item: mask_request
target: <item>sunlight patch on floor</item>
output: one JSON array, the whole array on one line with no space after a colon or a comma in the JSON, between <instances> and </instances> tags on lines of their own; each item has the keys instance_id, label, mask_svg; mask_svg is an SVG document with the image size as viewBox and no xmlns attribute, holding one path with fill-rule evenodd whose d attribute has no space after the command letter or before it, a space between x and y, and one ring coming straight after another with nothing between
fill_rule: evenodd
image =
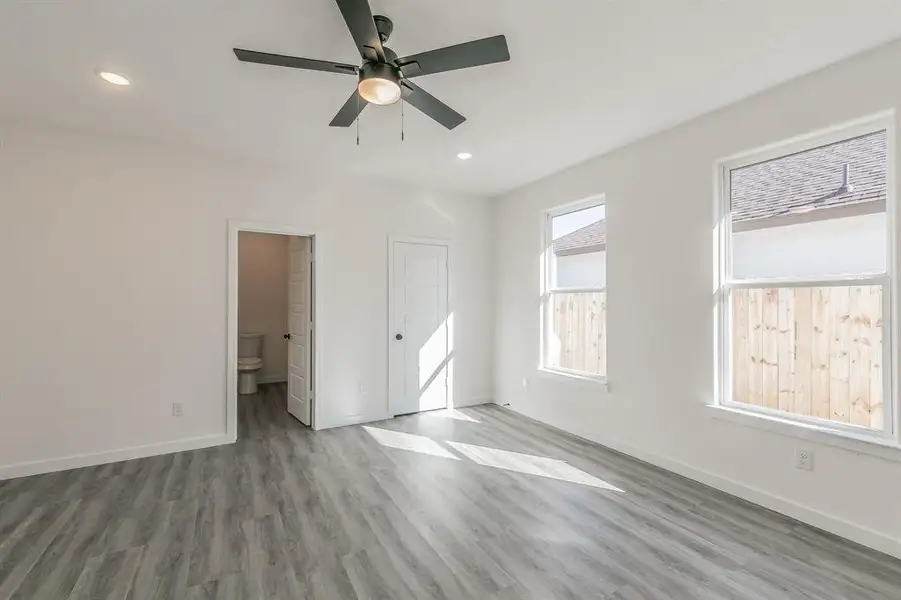
<instances>
[{"instance_id":1,"label":"sunlight patch on floor","mask_svg":"<svg viewBox=\"0 0 901 600\"><path fill-rule=\"evenodd\" d=\"M447 441L448 445L471 460L481 465L532 475L540 476L623 493L624 490L597 478L561 460L451 441Z\"/></svg>"},{"instance_id":2,"label":"sunlight patch on floor","mask_svg":"<svg viewBox=\"0 0 901 600\"><path fill-rule=\"evenodd\" d=\"M434 417L457 420L475 423L481 423L478 420L460 411L453 409L442 409L422 413L423 416Z\"/></svg>"},{"instance_id":3,"label":"sunlight patch on floor","mask_svg":"<svg viewBox=\"0 0 901 600\"><path fill-rule=\"evenodd\" d=\"M377 442L383 446L434 456L456 460L460 459L433 440L425 436L367 426L362 426Z\"/></svg>"}]
</instances>

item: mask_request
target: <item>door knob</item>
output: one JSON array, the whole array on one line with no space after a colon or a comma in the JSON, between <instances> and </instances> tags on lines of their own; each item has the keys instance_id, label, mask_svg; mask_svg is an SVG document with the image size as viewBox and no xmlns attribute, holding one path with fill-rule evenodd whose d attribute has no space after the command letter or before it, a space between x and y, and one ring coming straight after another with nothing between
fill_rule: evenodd
<instances>
[{"instance_id":1,"label":"door knob","mask_svg":"<svg viewBox=\"0 0 901 600\"><path fill-rule=\"evenodd\" d=\"M399 333L397 335L396 333L395 339L399 341L403 339L403 335Z\"/></svg>"},{"instance_id":2,"label":"door knob","mask_svg":"<svg viewBox=\"0 0 901 600\"><path fill-rule=\"evenodd\" d=\"M282 336L287 340L290 340L291 336L291 334L290 333L286 333Z\"/></svg>"}]
</instances>

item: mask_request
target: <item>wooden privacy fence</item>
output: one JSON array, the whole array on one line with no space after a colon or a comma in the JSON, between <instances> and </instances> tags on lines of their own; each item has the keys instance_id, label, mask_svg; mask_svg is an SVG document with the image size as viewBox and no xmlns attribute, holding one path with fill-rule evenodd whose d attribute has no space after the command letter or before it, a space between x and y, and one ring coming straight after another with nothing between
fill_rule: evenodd
<instances>
[{"instance_id":1,"label":"wooden privacy fence","mask_svg":"<svg viewBox=\"0 0 901 600\"><path fill-rule=\"evenodd\" d=\"M732 298L732 364L733 400L739 402L881 430L883 426L883 331L882 286L867 286L735 289Z\"/></svg>"},{"instance_id":2,"label":"wooden privacy fence","mask_svg":"<svg viewBox=\"0 0 901 600\"><path fill-rule=\"evenodd\" d=\"M553 325L548 358L551 366L599 375L606 375L606 292L552 293Z\"/></svg>"}]
</instances>

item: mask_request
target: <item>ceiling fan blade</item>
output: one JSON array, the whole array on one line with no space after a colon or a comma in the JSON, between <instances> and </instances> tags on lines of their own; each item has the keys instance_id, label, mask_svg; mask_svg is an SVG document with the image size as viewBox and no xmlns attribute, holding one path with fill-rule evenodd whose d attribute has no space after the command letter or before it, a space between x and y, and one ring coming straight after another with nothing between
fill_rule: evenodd
<instances>
[{"instance_id":1,"label":"ceiling fan blade","mask_svg":"<svg viewBox=\"0 0 901 600\"><path fill-rule=\"evenodd\" d=\"M465 121L464 117L430 94L421 88L410 82L406 81L402 81L402 92L405 101L416 108L448 129L453 129Z\"/></svg>"},{"instance_id":2,"label":"ceiling fan blade","mask_svg":"<svg viewBox=\"0 0 901 600\"><path fill-rule=\"evenodd\" d=\"M507 61L511 58L505 36L500 35L434 50L398 59L397 63L402 69L404 76L408 78Z\"/></svg>"},{"instance_id":3,"label":"ceiling fan blade","mask_svg":"<svg viewBox=\"0 0 901 600\"><path fill-rule=\"evenodd\" d=\"M234 52L238 59L245 62L277 66L309 70L330 72L354 75L359 71L357 66L348 64L310 59L267 53L235 48Z\"/></svg>"},{"instance_id":4,"label":"ceiling fan blade","mask_svg":"<svg viewBox=\"0 0 901 600\"><path fill-rule=\"evenodd\" d=\"M369 103L360 96L356 90L355 90L335 116L330 123L330 127L348 127L352 125L362 111Z\"/></svg>"},{"instance_id":5,"label":"ceiling fan blade","mask_svg":"<svg viewBox=\"0 0 901 600\"><path fill-rule=\"evenodd\" d=\"M369 4L367 0L335 0L362 57L367 60L385 62L385 55Z\"/></svg>"}]
</instances>

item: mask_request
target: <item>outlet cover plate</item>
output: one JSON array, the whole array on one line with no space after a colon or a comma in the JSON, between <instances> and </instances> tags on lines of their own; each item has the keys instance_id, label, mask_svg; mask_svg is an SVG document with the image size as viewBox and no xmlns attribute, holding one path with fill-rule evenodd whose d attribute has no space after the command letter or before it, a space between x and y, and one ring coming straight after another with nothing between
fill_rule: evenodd
<instances>
[{"instance_id":1,"label":"outlet cover plate","mask_svg":"<svg viewBox=\"0 0 901 600\"><path fill-rule=\"evenodd\" d=\"M796 450L795 463L796 468L807 471L813 471L814 465L814 456L812 451L805 449Z\"/></svg>"}]
</instances>

